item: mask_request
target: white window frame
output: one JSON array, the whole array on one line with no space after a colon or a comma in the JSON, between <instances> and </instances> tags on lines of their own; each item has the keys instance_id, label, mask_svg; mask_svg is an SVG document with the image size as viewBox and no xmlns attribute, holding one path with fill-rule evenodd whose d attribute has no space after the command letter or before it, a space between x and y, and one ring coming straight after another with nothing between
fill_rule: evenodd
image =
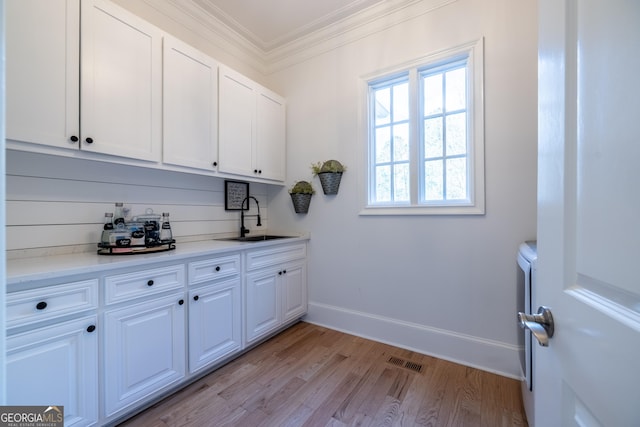
<instances>
[{"instance_id":1,"label":"white window frame","mask_svg":"<svg viewBox=\"0 0 640 427\"><path fill-rule=\"evenodd\" d=\"M360 186L362 205L360 215L483 215L485 211L484 134L484 53L483 48L484 42L482 38L469 43L433 53L409 62L370 74L361 77L361 138L363 149L361 172L364 184ZM467 90L468 149L467 160L469 164L468 189L468 200L447 200L435 203L420 200L423 177L419 164L422 160L420 142L422 140L423 126L420 114L418 91L421 87L418 81L420 73L426 69L467 57ZM411 202L403 203L371 203L373 189L371 140L370 105L369 92L371 83L404 74L408 73L410 82L411 123L410 132L410 168Z\"/></svg>"}]
</instances>

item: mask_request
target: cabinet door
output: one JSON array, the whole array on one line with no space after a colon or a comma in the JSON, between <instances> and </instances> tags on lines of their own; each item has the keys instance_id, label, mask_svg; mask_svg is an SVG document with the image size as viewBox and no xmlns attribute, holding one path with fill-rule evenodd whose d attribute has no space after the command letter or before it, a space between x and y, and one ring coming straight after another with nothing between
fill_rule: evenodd
<instances>
[{"instance_id":1,"label":"cabinet door","mask_svg":"<svg viewBox=\"0 0 640 427\"><path fill-rule=\"evenodd\" d=\"M240 279L237 277L229 281L192 290L189 293L189 368L192 373L209 365L241 348L241 312Z\"/></svg>"},{"instance_id":2,"label":"cabinet door","mask_svg":"<svg viewBox=\"0 0 640 427\"><path fill-rule=\"evenodd\" d=\"M180 293L156 299L110 311L104 314L105 334L104 359L105 412L109 416L160 391L165 387L178 382L185 376L185 306Z\"/></svg>"},{"instance_id":3,"label":"cabinet door","mask_svg":"<svg viewBox=\"0 0 640 427\"><path fill-rule=\"evenodd\" d=\"M257 97L256 132L256 149L257 153L256 164L258 170L262 172L259 176L262 178L280 181L285 181L285 177L286 173L285 168L286 147L285 128L285 104L282 98L271 92L262 89Z\"/></svg>"},{"instance_id":4,"label":"cabinet door","mask_svg":"<svg viewBox=\"0 0 640 427\"><path fill-rule=\"evenodd\" d=\"M196 168L212 171L217 169L218 143L217 124L218 110L217 76L218 66L213 59L171 36L165 36L163 47L163 156L164 163Z\"/></svg>"},{"instance_id":5,"label":"cabinet door","mask_svg":"<svg viewBox=\"0 0 640 427\"><path fill-rule=\"evenodd\" d=\"M103 0L83 0L81 12L81 61L81 117L82 127L81 150L145 160L159 161L161 148L161 105L162 99L161 62L162 50L160 30L150 24L110 2Z\"/></svg>"},{"instance_id":6,"label":"cabinet door","mask_svg":"<svg viewBox=\"0 0 640 427\"><path fill-rule=\"evenodd\" d=\"M254 146L254 126L256 107L255 95L253 87L254 83L240 74L226 67L221 65L219 76L219 170L223 172L248 176L257 176L257 169L255 174L253 161L255 157Z\"/></svg>"},{"instance_id":7,"label":"cabinet door","mask_svg":"<svg viewBox=\"0 0 640 427\"><path fill-rule=\"evenodd\" d=\"M246 342L250 343L255 340L277 328L281 323L280 308L280 294L278 291L278 270L268 269L253 272L246 275Z\"/></svg>"},{"instance_id":8,"label":"cabinet door","mask_svg":"<svg viewBox=\"0 0 640 427\"><path fill-rule=\"evenodd\" d=\"M7 405L64 405L64 426L88 426L96 423L98 418L98 343L97 332L89 326L96 326L96 316L92 316L37 329L33 331L7 337L6 374L7 372Z\"/></svg>"},{"instance_id":9,"label":"cabinet door","mask_svg":"<svg viewBox=\"0 0 640 427\"><path fill-rule=\"evenodd\" d=\"M307 292L306 265L305 261L290 262L282 269L281 282L283 319L283 323L302 316L307 312Z\"/></svg>"},{"instance_id":10,"label":"cabinet door","mask_svg":"<svg viewBox=\"0 0 640 427\"><path fill-rule=\"evenodd\" d=\"M6 138L10 139L59 147L77 149L79 133L79 21L80 5L79 0L21 0L6 2Z\"/></svg>"}]
</instances>

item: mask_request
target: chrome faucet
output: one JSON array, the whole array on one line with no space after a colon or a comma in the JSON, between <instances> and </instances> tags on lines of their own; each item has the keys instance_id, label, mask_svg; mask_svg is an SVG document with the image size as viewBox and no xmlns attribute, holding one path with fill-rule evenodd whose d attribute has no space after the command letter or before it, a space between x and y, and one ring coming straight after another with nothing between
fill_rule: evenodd
<instances>
[{"instance_id":1,"label":"chrome faucet","mask_svg":"<svg viewBox=\"0 0 640 427\"><path fill-rule=\"evenodd\" d=\"M257 217L257 222L256 226L261 226L261 220L259 202L254 196L249 196L242 200L241 207L241 220L240 237L242 238L251 231L245 227L244 222L245 217ZM249 199L253 199L257 206L257 211L258 211L257 215L245 215L244 210L245 200L247 203L247 211L249 208Z\"/></svg>"}]
</instances>

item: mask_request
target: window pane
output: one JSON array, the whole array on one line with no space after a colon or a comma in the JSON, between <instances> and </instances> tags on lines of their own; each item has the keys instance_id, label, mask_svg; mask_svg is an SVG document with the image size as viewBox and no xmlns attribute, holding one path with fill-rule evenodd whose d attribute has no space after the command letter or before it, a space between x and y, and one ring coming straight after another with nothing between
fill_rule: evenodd
<instances>
[{"instance_id":1,"label":"window pane","mask_svg":"<svg viewBox=\"0 0 640 427\"><path fill-rule=\"evenodd\" d=\"M446 96L446 111L453 111L462 109L466 109L466 68L460 68L446 73L445 81L446 89L445 88Z\"/></svg>"},{"instance_id":2,"label":"window pane","mask_svg":"<svg viewBox=\"0 0 640 427\"><path fill-rule=\"evenodd\" d=\"M393 121L395 122L409 120L409 87L408 83L403 83L393 87Z\"/></svg>"},{"instance_id":3,"label":"window pane","mask_svg":"<svg viewBox=\"0 0 640 427\"><path fill-rule=\"evenodd\" d=\"M383 89L375 90L375 94L374 99L375 99L374 108L375 122L375 126L377 126L390 123L390 105L391 101L390 94L390 88L385 88Z\"/></svg>"},{"instance_id":4,"label":"window pane","mask_svg":"<svg viewBox=\"0 0 640 427\"><path fill-rule=\"evenodd\" d=\"M466 158L447 159L447 192L446 199L450 200L463 199L467 199L467 187Z\"/></svg>"},{"instance_id":5,"label":"window pane","mask_svg":"<svg viewBox=\"0 0 640 427\"><path fill-rule=\"evenodd\" d=\"M410 194L409 190L410 186L409 181L409 164L397 164L394 169L394 201L410 201Z\"/></svg>"},{"instance_id":6,"label":"window pane","mask_svg":"<svg viewBox=\"0 0 640 427\"><path fill-rule=\"evenodd\" d=\"M423 87L424 111L424 115L427 116L434 114L442 113L443 109L442 79L442 74L436 74L424 78L423 83Z\"/></svg>"},{"instance_id":7,"label":"window pane","mask_svg":"<svg viewBox=\"0 0 640 427\"><path fill-rule=\"evenodd\" d=\"M446 152L447 156L466 154L467 150L466 125L466 113L460 113L447 116L446 119Z\"/></svg>"},{"instance_id":8,"label":"window pane","mask_svg":"<svg viewBox=\"0 0 640 427\"><path fill-rule=\"evenodd\" d=\"M384 127L376 129L375 152L375 164L390 162L391 160L391 150L390 131L390 127Z\"/></svg>"},{"instance_id":9,"label":"window pane","mask_svg":"<svg viewBox=\"0 0 640 427\"><path fill-rule=\"evenodd\" d=\"M380 202L387 202L391 200L391 193L390 166L379 166L375 168L376 174L375 201Z\"/></svg>"},{"instance_id":10,"label":"window pane","mask_svg":"<svg viewBox=\"0 0 640 427\"><path fill-rule=\"evenodd\" d=\"M401 161L409 161L409 127L407 123L404 124L393 126L394 140L394 149L393 147L394 154L393 158L394 162Z\"/></svg>"},{"instance_id":11,"label":"window pane","mask_svg":"<svg viewBox=\"0 0 640 427\"><path fill-rule=\"evenodd\" d=\"M446 214L470 211L474 212L484 212L484 204L469 203L476 197L469 194L471 190L484 192L483 185L477 188L468 169L475 169L474 163L479 155L474 149L475 139L471 129L467 128L477 112L482 123L482 105L473 106L475 92L470 92L470 77L475 75L474 69L468 68L470 63L466 48L461 47L448 58L432 57L421 64L383 76L374 77L369 83L368 100L370 112L367 132L369 136L368 146L369 162L367 173L367 191L369 202L386 213L387 208L392 214L401 213L403 209L393 210L394 205L401 209L408 206L420 208L411 213ZM475 172L483 173L483 162ZM480 65L483 58L478 54ZM484 141L480 138L481 148Z\"/></svg>"},{"instance_id":12,"label":"window pane","mask_svg":"<svg viewBox=\"0 0 640 427\"><path fill-rule=\"evenodd\" d=\"M429 161L425 162L425 199L429 201L442 200L443 198L443 165L442 160L437 160L435 161Z\"/></svg>"},{"instance_id":13,"label":"window pane","mask_svg":"<svg viewBox=\"0 0 640 427\"><path fill-rule=\"evenodd\" d=\"M442 117L438 117L425 120L424 139L424 154L425 158L439 157L443 156L443 145L442 140L443 136L442 121Z\"/></svg>"}]
</instances>

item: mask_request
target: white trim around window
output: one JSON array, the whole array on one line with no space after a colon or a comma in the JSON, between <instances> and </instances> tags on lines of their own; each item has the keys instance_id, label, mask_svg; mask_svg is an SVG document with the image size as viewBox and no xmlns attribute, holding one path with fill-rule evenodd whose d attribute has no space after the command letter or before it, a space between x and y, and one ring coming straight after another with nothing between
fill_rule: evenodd
<instances>
[{"instance_id":1,"label":"white trim around window","mask_svg":"<svg viewBox=\"0 0 640 427\"><path fill-rule=\"evenodd\" d=\"M360 186L362 208L359 215L481 215L485 213L484 133L484 42L482 38L472 42L430 54L412 61L360 77L361 93L360 125L362 149L360 175L362 180ZM420 98L418 91L423 89L418 80L422 72L461 59L466 59L467 79L467 159L468 163L467 195L466 199L434 201L424 200L424 171L419 164L425 161L422 144L424 130L422 109L419 105ZM370 92L377 82L392 81L392 79L405 74L410 81L410 124L409 129L410 149L410 200L390 202L382 202L374 200L373 193L372 163L375 163L371 140L373 131Z\"/></svg>"}]
</instances>

